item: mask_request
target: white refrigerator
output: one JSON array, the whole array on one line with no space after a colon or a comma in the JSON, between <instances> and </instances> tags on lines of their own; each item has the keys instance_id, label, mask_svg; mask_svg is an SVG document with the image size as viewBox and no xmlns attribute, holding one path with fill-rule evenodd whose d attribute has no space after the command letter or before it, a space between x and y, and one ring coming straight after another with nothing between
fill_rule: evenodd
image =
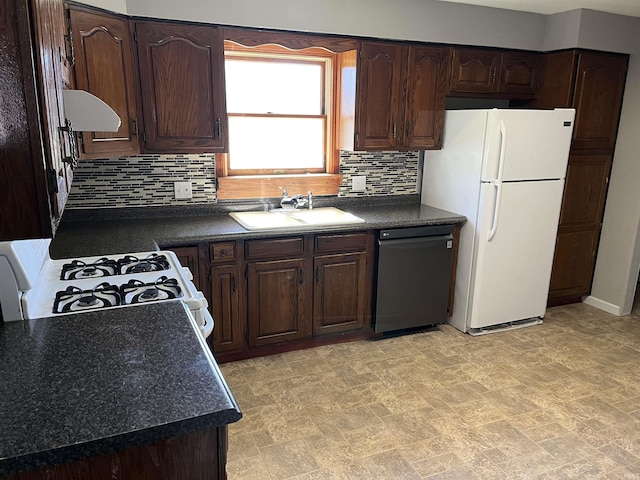
<instances>
[{"instance_id":1,"label":"white refrigerator","mask_svg":"<svg viewBox=\"0 0 640 480\"><path fill-rule=\"evenodd\" d=\"M463 332L479 334L540 323L545 313L557 231L575 113L574 109L534 110L491 109L446 111L442 151L425 151L422 182L421 203L466 215L467 219L461 230L457 264L454 307L449 323Z\"/></svg>"}]
</instances>

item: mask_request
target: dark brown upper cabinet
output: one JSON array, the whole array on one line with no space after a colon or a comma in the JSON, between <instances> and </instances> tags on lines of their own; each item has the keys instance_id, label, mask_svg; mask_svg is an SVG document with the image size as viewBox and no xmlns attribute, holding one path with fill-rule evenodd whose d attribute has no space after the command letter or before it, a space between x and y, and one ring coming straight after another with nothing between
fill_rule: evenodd
<instances>
[{"instance_id":1,"label":"dark brown upper cabinet","mask_svg":"<svg viewBox=\"0 0 640 480\"><path fill-rule=\"evenodd\" d=\"M136 31L141 95L144 123L143 149L148 152L167 153L196 153L223 152L227 150L228 139L225 95L223 42L219 29L214 27L139 21L135 25Z\"/></svg>"},{"instance_id":2,"label":"dark brown upper cabinet","mask_svg":"<svg viewBox=\"0 0 640 480\"><path fill-rule=\"evenodd\" d=\"M508 94L529 96L534 95L538 84L540 73L541 63L539 54L528 52L503 52L501 61L500 78L498 89L499 92Z\"/></svg>"},{"instance_id":3,"label":"dark brown upper cabinet","mask_svg":"<svg viewBox=\"0 0 640 480\"><path fill-rule=\"evenodd\" d=\"M591 53L581 53L578 57L573 105L576 110L576 117L573 135L572 149L604 149L611 152L614 147L616 139L627 69L628 57L624 55L618 55Z\"/></svg>"},{"instance_id":4,"label":"dark brown upper cabinet","mask_svg":"<svg viewBox=\"0 0 640 480\"><path fill-rule=\"evenodd\" d=\"M346 148L361 150L416 149L440 148L444 115L447 50L437 47L410 46L392 43L374 42L362 42L357 62L355 124L353 147L348 143L352 140L343 134L342 140L347 142Z\"/></svg>"},{"instance_id":5,"label":"dark brown upper cabinet","mask_svg":"<svg viewBox=\"0 0 640 480\"><path fill-rule=\"evenodd\" d=\"M436 149L441 147L444 124L445 99L446 95L446 66L448 51L442 48L434 47L410 46L408 50L408 57L406 87L406 95L404 105L404 116L405 122L403 135L404 139L403 146L413 149Z\"/></svg>"},{"instance_id":6,"label":"dark brown upper cabinet","mask_svg":"<svg viewBox=\"0 0 640 480\"><path fill-rule=\"evenodd\" d=\"M454 48L451 54L451 65L449 77L451 95L471 96L480 94L506 98L529 98L535 95L540 68L540 61L538 53L476 49Z\"/></svg>"},{"instance_id":7,"label":"dark brown upper cabinet","mask_svg":"<svg viewBox=\"0 0 640 480\"><path fill-rule=\"evenodd\" d=\"M67 200L72 178L74 135L66 128L62 92L68 82L67 59L65 44L66 25L62 0L17 0L4 3L0 20L2 31L2 47L0 51L0 86L3 100L0 105L0 195L0 241L33 238L49 238L54 235Z\"/></svg>"},{"instance_id":8,"label":"dark brown upper cabinet","mask_svg":"<svg viewBox=\"0 0 640 480\"><path fill-rule=\"evenodd\" d=\"M403 84L403 58L404 50L402 46L397 44L363 42L360 50L357 71L356 128L355 137L356 149L375 150L394 147L399 143L398 136L402 127L401 122L401 88Z\"/></svg>"},{"instance_id":9,"label":"dark brown upper cabinet","mask_svg":"<svg viewBox=\"0 0 640 480\"><path fill-rule=\"evenodd\" d=\"M118 132L82 132L82 149L83 157L94 158L116 155L131 155L139 153L138 131L133 54L133 49L128 20L119 16L92 12L75 6L70 6L69 10L75 56L75 65L74 69L76 88L90 92L108 104L118 115L122 122Z\"/></svg>"}]
</instances>

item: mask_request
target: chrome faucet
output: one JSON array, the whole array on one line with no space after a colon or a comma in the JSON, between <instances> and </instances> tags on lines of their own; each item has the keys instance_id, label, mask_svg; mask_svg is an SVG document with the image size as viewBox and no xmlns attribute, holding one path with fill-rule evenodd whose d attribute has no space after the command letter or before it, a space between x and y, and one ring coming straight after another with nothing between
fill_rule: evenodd
<instances>
[{"instance_id":1,"label":"chrome faucet","mask_svg":"<svg viewBox=\"0 0 640 480\"><path fill-rule=\"evenodd\" d=\"M308 191L307 198L301 194L296 194L290 197L284 187L279 187L282 192L282 197L280 203L282 208L288 210L302 208L306 207L312 210L313 206L312 192Z\"/></svg>"}]
</instances>

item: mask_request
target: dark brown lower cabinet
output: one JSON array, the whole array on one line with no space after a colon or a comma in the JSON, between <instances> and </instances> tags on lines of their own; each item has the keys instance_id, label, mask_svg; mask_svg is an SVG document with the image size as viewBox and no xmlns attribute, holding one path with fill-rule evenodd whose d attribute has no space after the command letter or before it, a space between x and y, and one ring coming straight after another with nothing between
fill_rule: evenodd
<instances>
[{"instance_id":1,"label":"dark brown lower cabinet","mask_svg":"<svg viewBox=\"0 0 640 480\"><path fill-rule=\"evenodd\" d=\"M294 259L251 262L247 264L247 313L248 343L251 347L299 339L310 336L311 331L307 313L309 310L307 304L307 281L305 277L308 273L304 271L305 261L300 258Z\"/></svg>"},{"instance_id":2,"label":"dark brown lower cabinet","mask_svg":"<svg viewBox=\"0 0 640 480\"><path fill-rule=\"evenodd\" d=\"M5 480L154 480L174 480L178 479L201 480L226 480L227 444L227 426L212 428L149 444L133 447L122 451L110 453L38 470L20 473L9 477Z\"/></svg>"},{"instance_id":3,"label":"dark brown lower cabinet","mask_svg":"<svg viewBox=\"0 0 640 480\"><path fill-rule=\"evenodd\" d=\"M319 335L340 332L362 328L365 322L365 314L367 310L366 299L366 253L354 253L319 256L314 258L314 288L313 311L313 335Z\"/></svg>"},{"instance_id":4,"label":"dark brown lower cabinet","mask_svg":"<svg viewBox=\"0 0 640 480\"><path fill-rule=\"evenodd\" d=\"M211 276L211 285L210 306L214 320L213 347L214 354L225 352L242 350L244 342L244 330L242 326L240 310L240 268L235 264L228 265L213 265L210 270Z\"/></svg>"},{"instance_id":5,"label":"dark brown lower cabinet","mask_svg":"<svg viewBox=\"0 0 640 480\"><path fill-rule=\"evenodd\" d=\"M564 299L578 298L589 294L591 286L598 244L612 158L610 155L571 154L569 159L552 273L549 297L549 304L566 303Z\"/></svg>"},{"instance_id":6,"label":"dark brown lower cabinet","mask_svg":"<svg viewBox=\"0 0 640 480\"><path fill-rule=\"evenodd\" d=\"M199 276L198 246L181 246L179 247L163 247L163 249L172 250L176 255L180 263L184 267L188 267L193 275L193 281L197 289L201 291L201 284Z\"/></svg>"}]
</instances>

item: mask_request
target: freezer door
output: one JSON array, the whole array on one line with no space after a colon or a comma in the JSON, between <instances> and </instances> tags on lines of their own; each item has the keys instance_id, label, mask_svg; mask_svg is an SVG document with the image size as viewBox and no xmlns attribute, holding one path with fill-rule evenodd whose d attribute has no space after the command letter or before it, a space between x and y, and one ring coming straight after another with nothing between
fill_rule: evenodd
<instances>
[{"instance_id":1,"label":"freezer door","mask_svg":"<svg viewBox=\"0 0 640 480\"><path fill-rule=\"evenodd\" d=\"M475 256L469 318L469 328L478 328L541 316L545 314L564 180L506 183L499 186L484 183L481 188L481 214Z\"/></svg>"},{"instance_id":2,"label":"freezer door","mask_svg":"<svg viewBox=\"0 0 640 480\"><path fill-rule=\"evenodd\" d=\"M508 181L565 178L567 163L573 128L575 109L539 110L505 110L495 109L489 111L488 116L483 160L482 181L496 180Z\"/></svg>"}]
</instances>

